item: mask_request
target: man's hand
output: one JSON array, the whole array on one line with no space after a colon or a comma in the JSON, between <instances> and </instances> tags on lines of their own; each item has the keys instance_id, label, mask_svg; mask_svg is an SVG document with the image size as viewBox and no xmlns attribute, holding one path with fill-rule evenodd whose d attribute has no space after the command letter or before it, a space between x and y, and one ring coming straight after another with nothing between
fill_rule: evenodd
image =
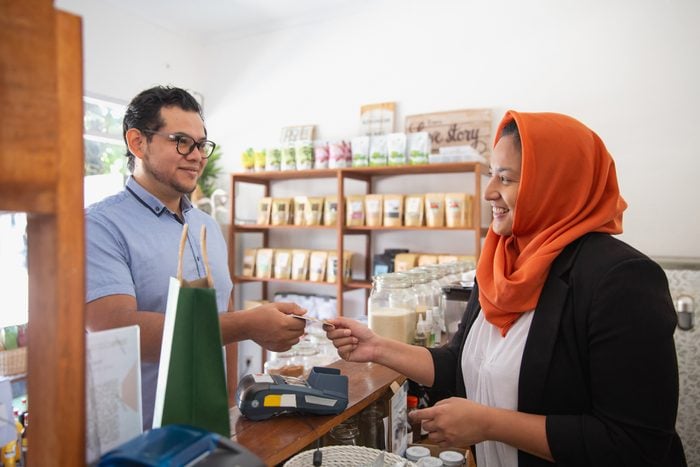
<instances>
[{"instance_id":1,"label":"man's hand","mask_svg":"<svg viewBox=\"0 0 700 467\"><path fill-rule=\"evenodd\" d=\"M299 342L300 338L304 333L306 321L294 318L289 315L302 315L306 313L304 309L293 303L274 302L262 305L246 310L235 312L234 315L239 315L240 323L245 330L246 335L241 337L253 340L267 350L278 352L289 350L292 346Z\"/></svg>"}]
</instances>

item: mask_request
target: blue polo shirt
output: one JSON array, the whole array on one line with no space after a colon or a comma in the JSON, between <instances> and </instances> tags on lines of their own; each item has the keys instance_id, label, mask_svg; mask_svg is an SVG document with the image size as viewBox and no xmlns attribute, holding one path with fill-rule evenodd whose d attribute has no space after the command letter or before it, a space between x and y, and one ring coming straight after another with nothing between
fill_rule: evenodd
<instances>
[{"instance_id":1,"label":"blue polo shirt","mask_svg":"<svg viewBox=\"0 0 700 467\"><path fill-rule=\"evenodd\" d=\"M160 201L130 177L123 191L90 206L86 210L87 283L86 303L109 295L122 294L134 296L137 302L137 310L165 313L170 277L176 277L179 246L183 224L181 220ZM183 258L183 278L189 281L206 276L200 245L200 231L203 224L207 228L207 252L216 291L219 312L227 311L232 285L227 262L227 247L219 226L213 218L195 207L184 196L181 203L184 221L189 227ZM152 422L158 367L157 363L142 362L142 390L144 427L149 428Z\"/></svg>"}]
</instances>

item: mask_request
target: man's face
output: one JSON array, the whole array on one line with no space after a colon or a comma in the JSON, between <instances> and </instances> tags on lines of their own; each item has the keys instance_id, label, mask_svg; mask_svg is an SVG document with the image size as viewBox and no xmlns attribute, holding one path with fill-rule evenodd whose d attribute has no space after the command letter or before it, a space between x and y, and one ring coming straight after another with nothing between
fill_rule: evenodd
<instances>
[{"instance_id":1,"label":"man's face","mask_svg":"<svg viewBox=\"0 0 700 467\"><path fill-rule=\"evenodd\" d=\"M178 107L163 107L160 112L161 117L165 124L156 134L148 135L152 139L146 144L141 162L144 175L160 185L160 189L171 190L180 194L190 193L195 190L197 181L208 161L202 157L201 152L196 147L187 157L180 154L177 149L177 142L168 138L167 135L186 135L197 141L204 139L206 135L202 119L197 112L183 110Z\"/></svg>"}]
</instances>

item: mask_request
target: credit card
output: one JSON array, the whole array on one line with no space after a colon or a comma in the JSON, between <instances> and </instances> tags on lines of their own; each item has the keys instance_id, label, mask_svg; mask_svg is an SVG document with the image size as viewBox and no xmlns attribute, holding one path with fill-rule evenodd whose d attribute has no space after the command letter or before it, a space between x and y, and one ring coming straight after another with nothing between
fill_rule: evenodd
<instances>
[{"instance_id":1,"label":"credit card","mask_svg":"<svg viewBox=\"0 0 700 467\"><path fill-rule=\"evenodd\" d=\"M290 315L296 318L304 320L309 322L320 323L324 326L328 326L332 328L336 328L333 324L326 320L323 320L305 315Z\"/></svg>"}]
</instances>

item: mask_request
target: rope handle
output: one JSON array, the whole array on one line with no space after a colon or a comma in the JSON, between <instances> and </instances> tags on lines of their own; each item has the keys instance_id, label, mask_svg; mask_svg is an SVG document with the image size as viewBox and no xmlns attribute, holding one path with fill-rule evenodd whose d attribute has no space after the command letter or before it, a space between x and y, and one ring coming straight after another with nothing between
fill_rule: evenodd
<instances>
[{"instance_id":1,"label":"rope handle","mask_svg":"<svg viewBox=\"0 0 700 467\"><path fill-rule=\"evenodd\" d=\"M206 242L206 226L202 225L200 233L200 244L206 275L207 286L210 288L214 287L213 279L209 263ZM188 224L184 224L179 245L178 259L177 278L178 282L182 282L183 276L183 262L184 250L187 239L188 229Z\"/></svg>"}]
</instances>

